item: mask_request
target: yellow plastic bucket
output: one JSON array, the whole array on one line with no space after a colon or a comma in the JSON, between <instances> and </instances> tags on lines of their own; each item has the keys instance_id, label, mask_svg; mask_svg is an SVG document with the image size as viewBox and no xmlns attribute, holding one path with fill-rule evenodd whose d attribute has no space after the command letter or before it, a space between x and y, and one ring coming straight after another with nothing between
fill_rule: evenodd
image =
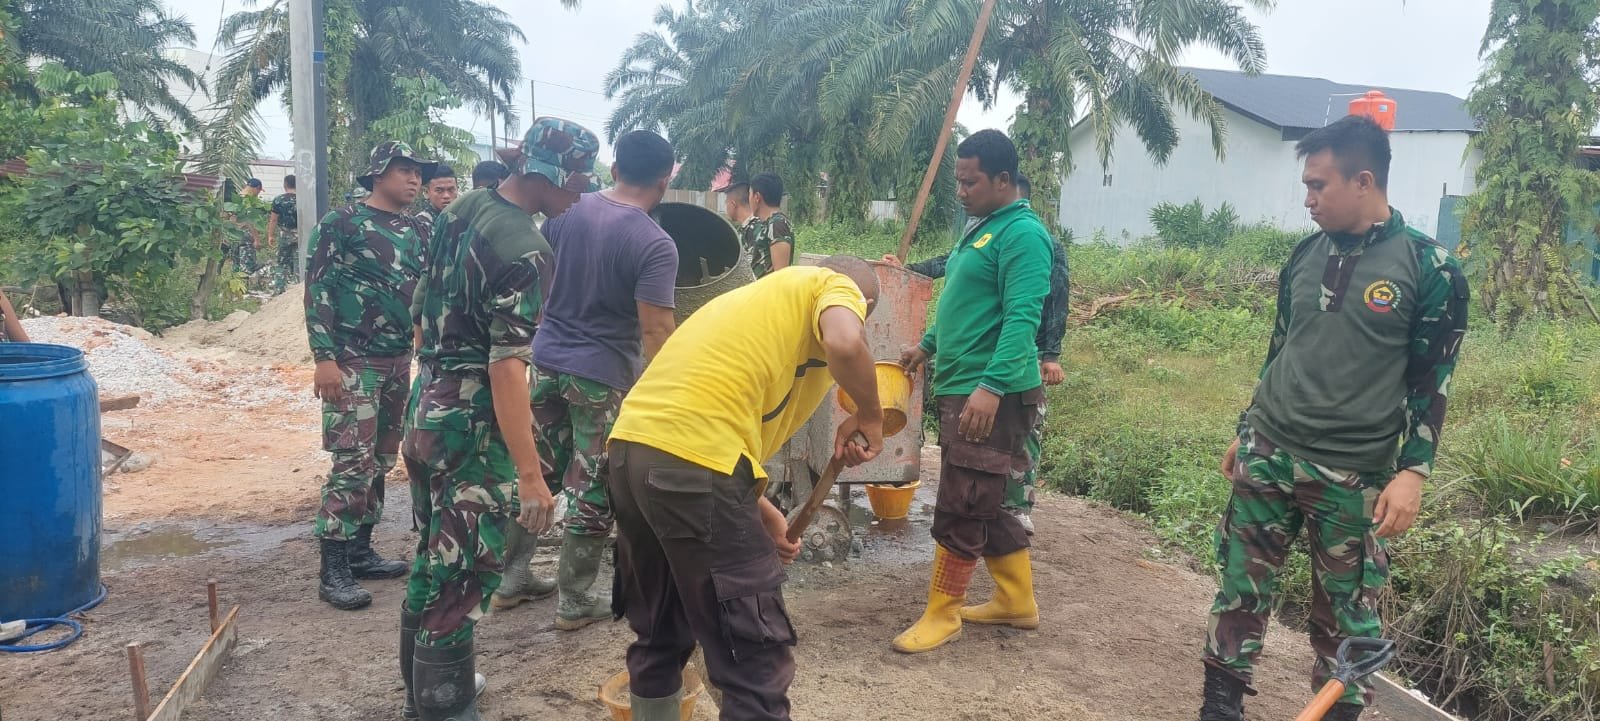
<instances>
[{"instance_id":1,"label":"yellow plastic bucket","mask_svg":"<svg viewBox=\"0 0 1600 721\"><path fill-rule=\"evenodd\" d=\"M598 698L609 711L614 721L632 721L629 682L629 675L625 670L608 678L599 689ZM684 694L680 705L681 719L692 719L698 697L705 688L698 671L686 666L683 675L683 686Z\"/></svg>"},{"instance_id":2,"label":"yellow plastic bucket","mask_svg":"<svg viewBox=\"0 0 1600 721\"><path fill-rule=\"evenodd\" d=\"M888 521L901 520L907 517L916 492L920 485L920 480L901 486L869 484L866 488L869 503L874 514L878 519Z\"/></svg>"},{"instance_id":3,"label":"yellow plastic bucket","mask_svg":"<svg viewBox=\"0 0 1600 721\"><path fill-rule=\"evenodd\" d=\"M904 369L896 362L880 361L875 366L879 397L884 413L884 435L887 437L895 435L906 427L910 408L911 382ZM852 414L857 411L857 405L841 387L837 394L839 403L843 409Z\"/></svg>"}]
</instances>

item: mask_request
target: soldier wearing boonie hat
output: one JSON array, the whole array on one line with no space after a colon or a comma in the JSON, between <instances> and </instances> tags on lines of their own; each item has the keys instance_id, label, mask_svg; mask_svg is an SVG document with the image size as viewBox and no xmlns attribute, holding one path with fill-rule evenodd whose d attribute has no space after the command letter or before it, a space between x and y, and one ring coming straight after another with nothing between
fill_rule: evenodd
<instances>
[{"instance_id":1,"label":"soldier wearing boonie hat","mask_svg":"<svg viewBox=\"0 0 1600 721\"><path fill-rule=\"evenodd\" d=\"M406 562L385 560L372 548L372 531L381 516L385 477L398 460L413 344L409 305L423 266L427 233L401 211L416 200L422 172L435 166L400 141L388 141L375 147L360 183L371 192L366 198L328 213L314 229L307 266L305 292L308 339L316 361L314 391L323 402L323 449L332 453L332 467L321 489L315 532L321 543L320 598L339 609L351 610L369 605L372 596L355 581L359 578L396 578L406 574Z\"/></svg>"},{"instance_id":2,"label":"soldier wearing boonie hat","mask_svg":"<svg viewBox=\"0 0 1600 721\"><path fill-rule=\"evenodd\" d=\"M541 304L540 277L549 246L529 219L534 213L556 218L576 201L592 173L598 139L593 132L564 119L538 118L515 156L514 173L496 187L467 192L438 215L429 245L429 260L412 301L410 319L419 326L418 375L408 406L403 453L411 484L415 521L420 537L401 613L400 665L407 692L406 717L477 721L473 639L475 622L490 611L490 596L501 584L507 535L515 524L537 535L551 526L554 502L540 468L529 406L528 370L532 356L531 341Z\"/></svg>"}]
</instances>

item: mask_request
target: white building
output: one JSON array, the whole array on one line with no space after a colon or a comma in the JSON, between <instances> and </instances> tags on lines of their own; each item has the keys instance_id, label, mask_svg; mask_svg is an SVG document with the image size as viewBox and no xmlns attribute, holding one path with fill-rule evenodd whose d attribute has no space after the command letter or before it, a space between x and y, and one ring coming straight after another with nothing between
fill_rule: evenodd
<instances>
[{"instance_id":1,"label":"white building","mask_svg":"<svg viewBox=\"0 0 1600 721\"><path fill-rule=\"evenodd\" d=\"M1274 75L1248 76L1240 72L1188 69L1224 108L1227 130L1224 160L1216 157L1208 125L1179 112L1180 141L1165 165L1156 165L1131 127L1119 128L1109 166L1101 170L1091 127L1082 122L1069 133L1069 144L1074 167L1062 185L1059 222L1081 243L1103 230L1108 239L1121 244L1155 233L1148 212L1161 201L1183 204L1198 199L1209 210L1229 202L1244 223L1264 222L1289 230L1312 227L1300 181L1302 164L1295 156L1294 143L1312 131L1346 115L1349 101L1371 89L1381 90L1396 102L1396 126L1391 136L1393 157L1388 190L1390 201L1414 227L1430 235L1436 233L1442 196L1471 194L1481 154L1467 151L1467 141L1476 128L1461 99L1444 93L1334 83L1325 79Z\"/></svg>"}]
</instances>

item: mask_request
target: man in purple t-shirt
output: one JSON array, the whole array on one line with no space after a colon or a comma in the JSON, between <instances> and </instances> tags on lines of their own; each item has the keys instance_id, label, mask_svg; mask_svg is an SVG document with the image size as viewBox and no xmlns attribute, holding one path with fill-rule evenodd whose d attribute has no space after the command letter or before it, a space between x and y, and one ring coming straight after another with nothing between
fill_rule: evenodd
<instances>
[{"instance_id":1,"label":"man in purple t-shirt","mask_svg":"<svg viewBox=\"0 0 1600 721\"><path fill-rule=\"evenodd\" d=\"M553 282L535 338L531 399L544 478L564 485L569 502L557 581L559 596L556 628L571 631L611 616L610 594L591 592L614 519L607 487L608 464L605 445L623 398L674 329L673 306L679 254L670 236L647 214L663 199L674 163L673 147L662 137L647 131L635 131L618 138L613 172L617 187L585 195L563 215L546 222L542 230L554 250ZM508 542L506 579L493 602L503 608L549 593L549 584L533 577L527 569L536 541L512 529Z\"/></svg>"}]
</instances>

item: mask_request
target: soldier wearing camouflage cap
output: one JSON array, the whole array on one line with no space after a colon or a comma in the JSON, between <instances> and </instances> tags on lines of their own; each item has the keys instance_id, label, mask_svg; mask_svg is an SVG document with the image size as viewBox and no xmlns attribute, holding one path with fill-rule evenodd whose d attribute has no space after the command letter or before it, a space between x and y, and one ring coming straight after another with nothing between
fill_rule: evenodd
<instances>
[{"instance_id":1,"label":"soldier wearing camouflage cap","mask_svg":"<svg viewBox=\"0 0 1600 721\"><path fill-rule=\"evenodd\" d=\"M372 595L355 582L357 578L397 578L406 572L405 562L384 560L371 546L372 530L381 518L385 477L397 462L413 345L409 304L424 263L426 230L399 212L417 199L423 174L435 163L419 158L407 144L392 140L373 148L369 166L358 180L371 193L364 199L328 213L313 231L305 285L306 321L310 346L316 361L314 391L323 402L323 449L332 453L332 467L322 487L315 532L321 543L322 562L319 597L337 608L351 610L369 605Z\"/></svg>"},{"instance_id":2,"label":"soldier wearing camouflage cap","mask_svg":"<svg viewBox=\"0 0 1600 721\"><path fill-rule=\"evenodd\" d=\"M558 118L538 118L530 128L519 151L506 160L513 173L494 189L473 190L440 213L428 251L430 261L416 290L410 315L420 328L417 376L407 410L403 455L410 478L415 522L420 536L401 613L400 667L407 692L407 717L477 721L473 640L475 622L490 610L490 598L501 582L508 534L514 524L537 536L550 527L555 503L541 471L530 410L528 377L535 324L542 302L540 275L549 247L529 218L536 213L555 219L573 205L591 181L598 139L590 130Z\"/></svg>"}]
</instances>

